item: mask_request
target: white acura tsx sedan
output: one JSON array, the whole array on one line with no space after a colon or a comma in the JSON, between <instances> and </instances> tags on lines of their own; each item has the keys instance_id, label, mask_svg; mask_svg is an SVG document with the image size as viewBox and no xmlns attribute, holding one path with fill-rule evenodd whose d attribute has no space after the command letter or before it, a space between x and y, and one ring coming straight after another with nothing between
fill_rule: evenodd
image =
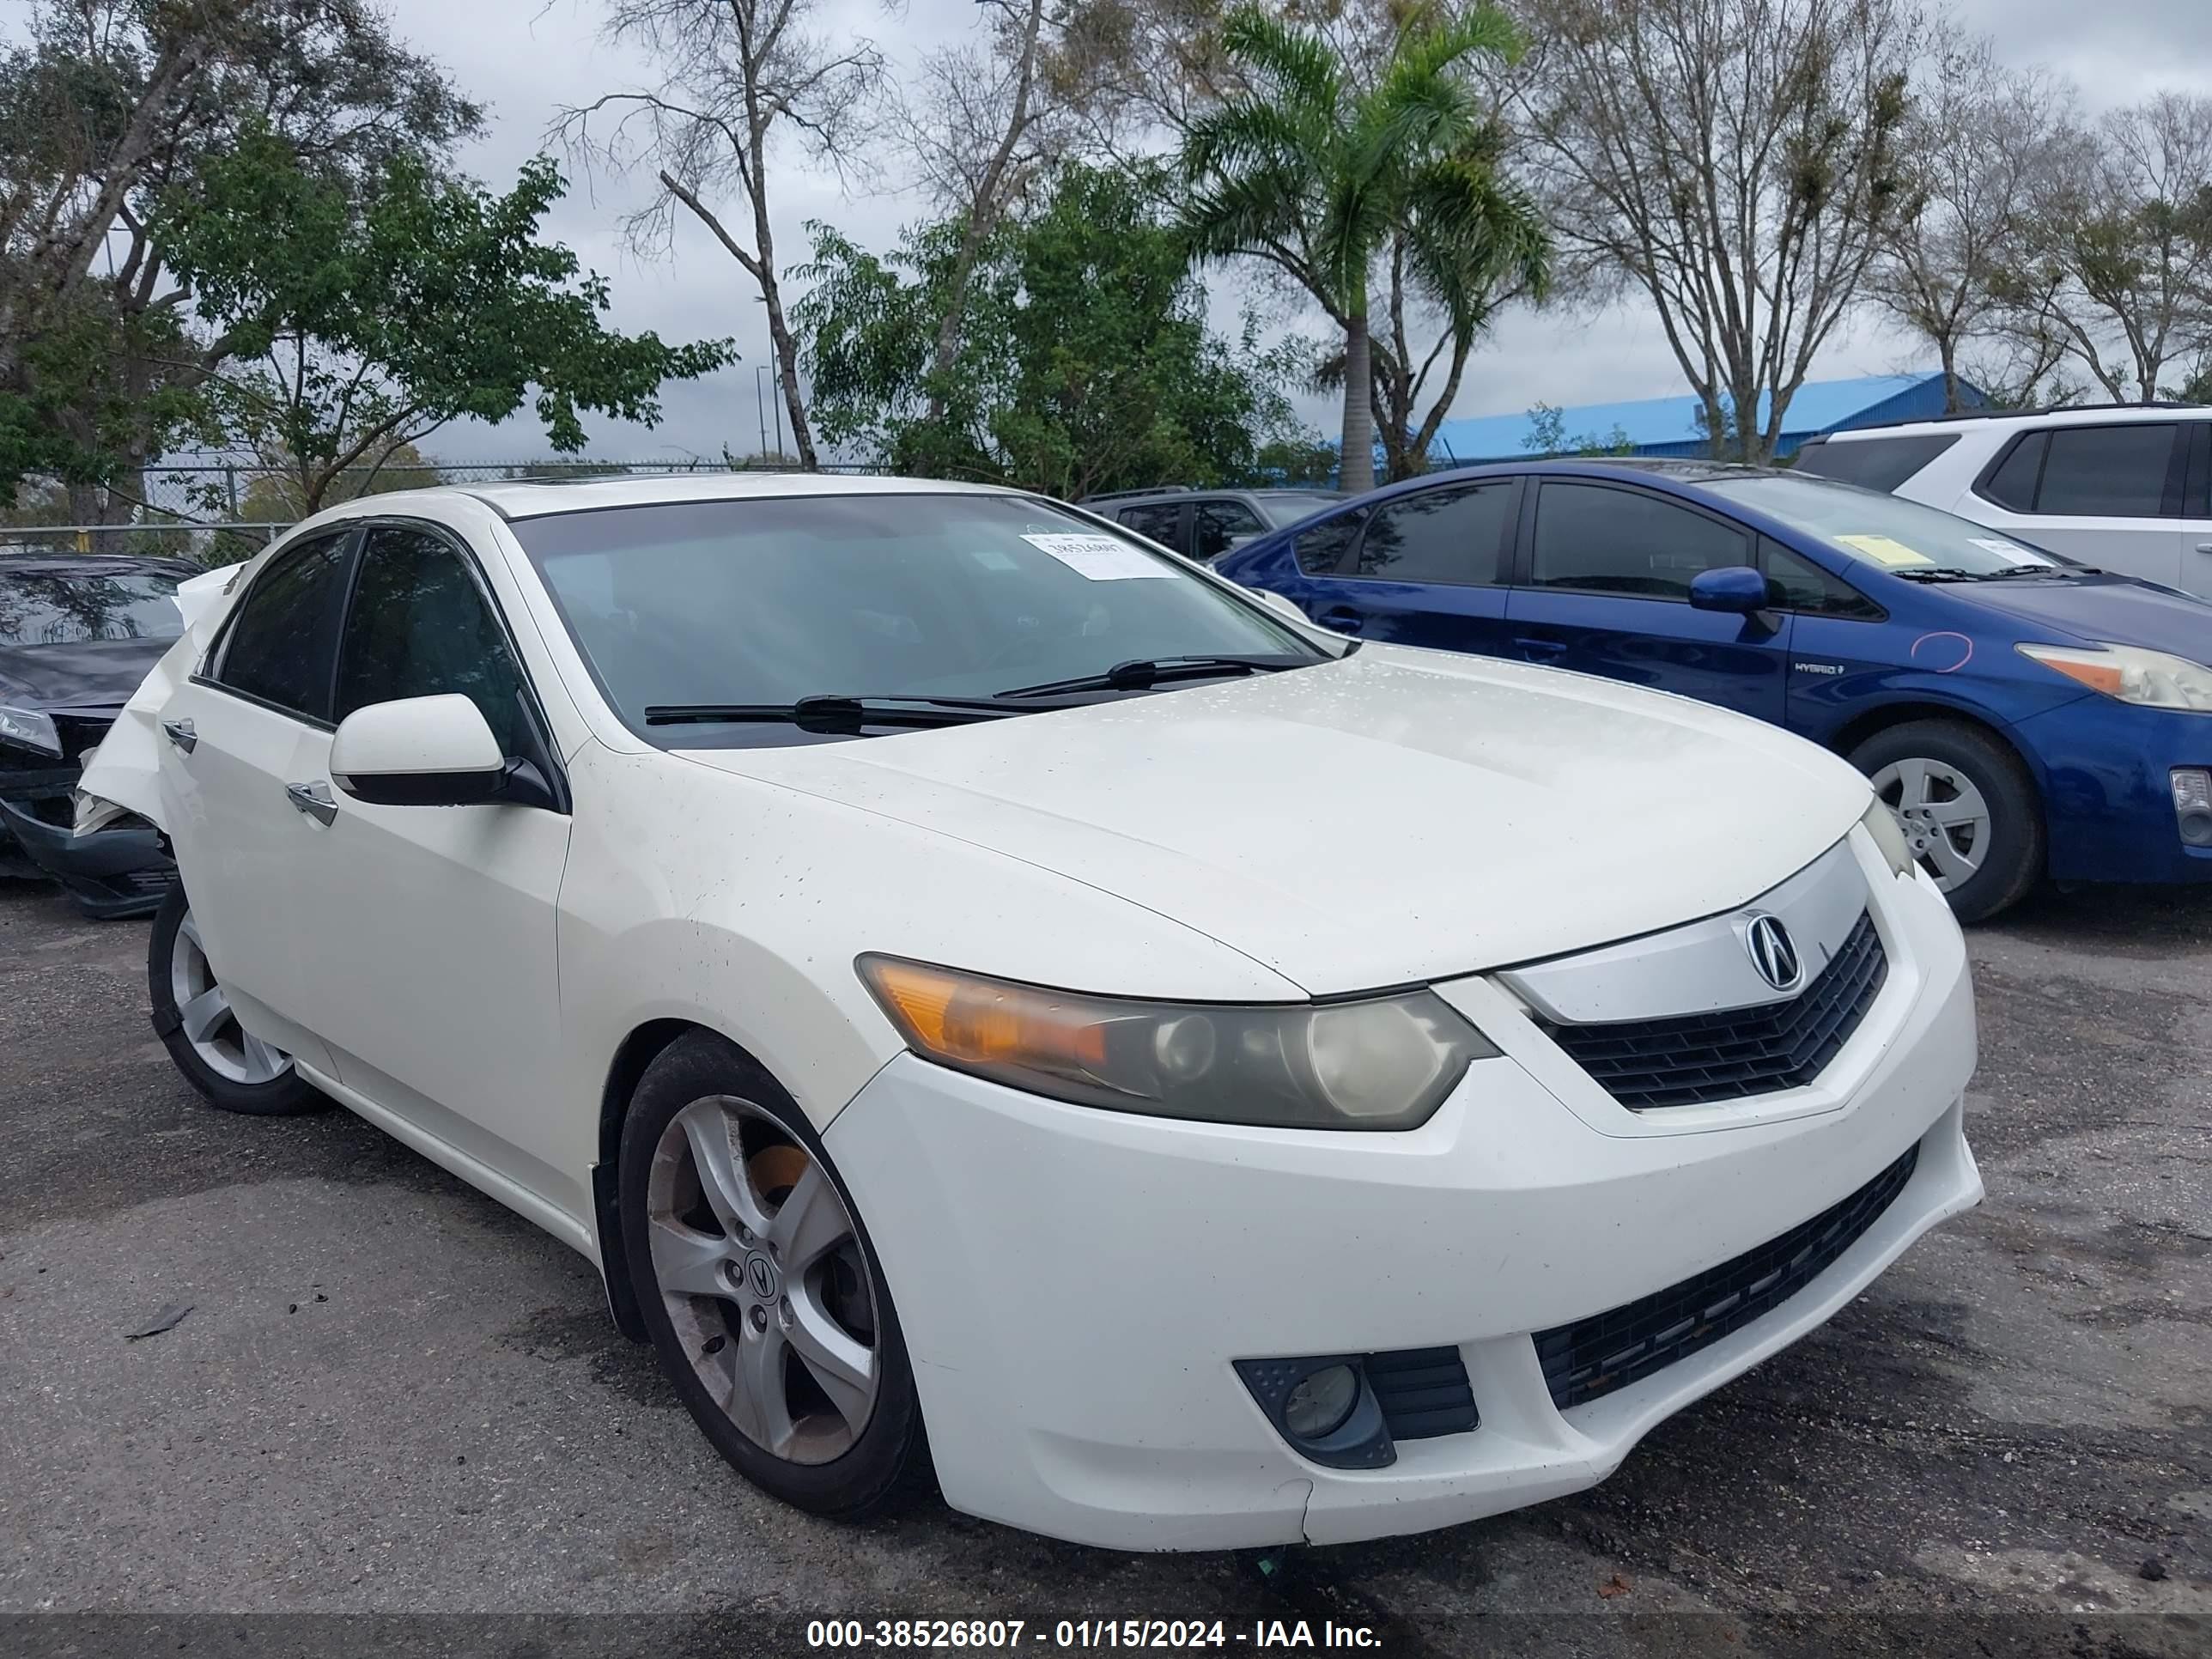
<instances>
[{"instance_id":1,"label":"white acura tsx sedan","mask_svg":"<svg viewBox=\"0 0 2212 1659\"><path fill-rule=\"evenodd\" d=\"M248 565L187 586L187 629L86 773L88 817L143 814L173 843L182 880L151 933L153 1021L186 1078L218 1107L258 1114L339 1101L591 1257L621 1328L652 1346L709 1442L752 1481L806 1510L858 1516L930 1472L957 1509L1067 1539L1142 1550L1354 1540L1458 1522L1594 1484L1656 1422L1819 1326L1981 1185L1961 1126L1976 1039L1961 935L1888 814L1848 764L1774 728L1688 701L1533 666L1343 640L1085 514L1029 495L925 482L760 476L452 489L371 497L314 517Z\"/></svg>"}]
</instances>

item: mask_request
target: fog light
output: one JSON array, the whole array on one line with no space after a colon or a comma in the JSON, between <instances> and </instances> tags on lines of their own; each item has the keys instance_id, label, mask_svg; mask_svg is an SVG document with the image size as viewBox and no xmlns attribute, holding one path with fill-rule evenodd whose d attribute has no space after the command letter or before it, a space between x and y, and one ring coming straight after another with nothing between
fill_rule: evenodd
<instances>
[{"instance_id":1,"label":"fog light","mask_svg":"<svg viewBox=\"0 0 2212 1659\"><path fill-rule=\"evenodd\" d=\"M2185 842L2195 846L2212 846L2212 769L2175 769L2169 776L2179 835Z\"/></svg>"},{"instance_id":2,"label":"fog light","mask_svg":"<svg viewBox=\"0 0 2212 1659\"><path fill-rule=\"evenodd\" d=\"M1338 1364L1310 1374L1291 1389L1284 1402L1283 1414L1285 1429L1301 1439L1319 1439L1333 1432L1348 1419L1359 1396L1359 1376L1350 1365Z\"/></svg>"}]
</instances>

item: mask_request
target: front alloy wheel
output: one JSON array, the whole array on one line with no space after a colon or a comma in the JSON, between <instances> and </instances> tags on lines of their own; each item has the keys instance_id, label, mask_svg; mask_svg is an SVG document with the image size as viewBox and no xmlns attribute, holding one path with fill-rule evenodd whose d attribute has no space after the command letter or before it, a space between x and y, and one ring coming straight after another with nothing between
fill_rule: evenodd
<instances>
[{"instance_id":1,"label":"front alloy wheel","mask_svg":"<svg viewBox=\"0 0 2212 1659\"><path fill-rule=\"evenodd\" d=\"M880 1260L816 1132L792 1097L746 1054L714 1034L700 1030L676 1039L646 1067L623 1122L617 1175L622 1256L641 1316L671 1382L708 1441L750 1481L783 1501L820 1514L857 1519L927 1482L927 1458L915 1382Z\"/></svg>"},{"instance_id":2,"label":"front alloy wheel","mask_svg":"<svg viewBox=\"0 0 2212 1659\"><path fill-rule=\"evenodd\" d=\"M649 1177L647 1203L653 1273L678 1342L702 1387L752 1443L777 1458L808 1466L830 1462L854 1448L873 1415L881 1376L875 1288L851 1216L828 1176L763 1108L732 1096L697 1100L678 1113L662 1133Z\"/></svg>"}]
</instances>

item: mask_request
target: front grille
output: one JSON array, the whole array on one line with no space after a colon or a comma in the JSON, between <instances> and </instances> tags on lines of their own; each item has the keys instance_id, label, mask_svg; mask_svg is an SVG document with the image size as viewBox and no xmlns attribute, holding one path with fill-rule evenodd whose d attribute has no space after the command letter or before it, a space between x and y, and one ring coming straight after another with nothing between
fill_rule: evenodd
<instances>
[{"instance_id":1,"label":"front grille","mask_svg":"<svg viewBox=\"0 0 2212 1659\"><path fill-rule=\"evenodd\" d=\"M1428 1437L1474 1430L1480 1420L1462 1356L1454 1346L1369 1354L1362 1365L1394 1441Z\"/></svg>"},{"instance_id":2,"label":"front grille","mask_svg":"<svg viewBox=\"0 0 2212 1659\"><path fill-rule=\"evenodd\" d=\"M1813 1218L1742 1255L1642 1299L1534 1336L1537 1353L1553 1401L1563 1411L1626 1386L1721 1339L1779 1305L1827 1269L1881 1216L1904 1188L1917 1164L1917 1143L1866 1185Z\"/></svg>"},{"instance_id":3,"label":"front grille","mask_svg":"<svg viewBox=\"0 0 2212 1659\"><path fill-rule=\"evenodd\" d=\"M1538 1019L1540 1028L1620 1103L1632 1110L1729 1101L1802 1085L1815 1078L1855 1031L1887 979L1887 957L1869 914L1863 914L1833 958L1798 996L1788 1001L1722 1012L1624 1022L1570 1024Z\"/></svg>"}]
</instances>

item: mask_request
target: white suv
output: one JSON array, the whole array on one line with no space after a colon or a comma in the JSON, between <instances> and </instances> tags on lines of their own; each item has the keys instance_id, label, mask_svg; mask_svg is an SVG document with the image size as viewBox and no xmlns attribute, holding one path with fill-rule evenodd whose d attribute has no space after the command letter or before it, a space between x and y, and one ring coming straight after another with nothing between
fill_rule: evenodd
<instances>
[{"instance_id":1,"label":"white suv","mask_svg":"<svg viewBox=\"0 0 2212 1659\"><path fill-rule=\"evenodd\" d=\"M1940 508L2082 562L2212 599L2212 407L2131 404L1948 419L1834 433L1807 443L1797 464L1807 471L1883 490Z\"/></svg>"}]
</instances>

